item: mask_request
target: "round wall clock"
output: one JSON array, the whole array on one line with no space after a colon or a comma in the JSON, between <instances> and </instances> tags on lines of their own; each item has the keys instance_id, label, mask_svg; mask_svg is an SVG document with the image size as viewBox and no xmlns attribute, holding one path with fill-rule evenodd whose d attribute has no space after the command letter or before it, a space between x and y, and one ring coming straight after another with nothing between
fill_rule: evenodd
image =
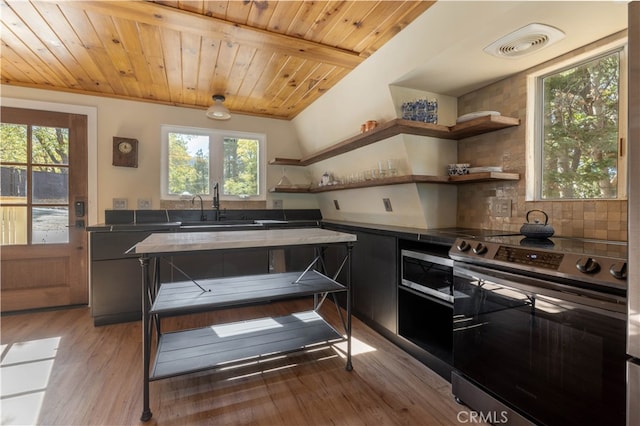
<instances>
[{"instance_id":1,"label":"round wall clock","mask_svg":"<svg viewBox=\"0 0 640 426\"><path fill-rule=\"evenodd\" d=\"M138 165L137 157L138 145L138 140L129 138L113 137L113 166L130 167L137 167Z\"/></svg>"}]
</instances>

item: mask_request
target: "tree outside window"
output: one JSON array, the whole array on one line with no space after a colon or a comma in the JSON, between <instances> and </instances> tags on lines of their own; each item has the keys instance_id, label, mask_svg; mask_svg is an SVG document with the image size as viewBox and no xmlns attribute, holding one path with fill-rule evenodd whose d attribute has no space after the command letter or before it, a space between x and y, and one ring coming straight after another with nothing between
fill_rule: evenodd
<instances>
[{"instance_id":1,"label":"tree outside window","mask_svg":"<svg viewBox=\"0 0 640 426\"><path fill-rule=\"evenodd\" d=\"M48 244L65 243L69 241L69 128L64 128L8 123L0 123L0 245L31 244Z\"/></svg>"},{"instance_id":2,"label":"tree outside window","mask_svg":"<svg viewBox=\"0 0 640 426\"><path fill-rule=\"evenodd\" d=\"M254 198L264 196L261 191L262 181L261 172L262 151L264 142L264 136L237 132L226 132L204 129L194 129L163 126L163 142L166 148L164 159L166 165L163 169L163 197L174 198L186 195L212 195L212 189L215 183L220 183L220 198Z\"/></svg>"},{"instance_id":3,"label":"tree outside window","mask_svg":"<svg viewBox=\"0 0 640 426\"><path fill-rule=\"evenodd\" d=\"M224 137L224 161L223 165L224 173L224 186L223 193L226 195L234 195L242 197L258 195L258 153L259 141L252 139L241 139Z\"/></svg>"},{"instance_id":4,"label":"tree outside window","mask_svg":"<svg viewBox=\"0 0 640 426\"><path fill-rule=\"evenodd\" d=\"M540 78L542 89L542 126L541 199L607 199L616 198L618 194L619 88L620 78L620 52L617 51L570 68Z\"/></svg>"},{"instance_id":5,"label":"tree outside window","mask_svg":"<svg viewBox=\"0 0 640 426\"><path fill-rule=\"evenodd\" d=\"M210 137L195 134L168 132L169 152L169 193L178 195L183 194L209 194L209 158L209 143Z\"/></svg>"}]
</instances>

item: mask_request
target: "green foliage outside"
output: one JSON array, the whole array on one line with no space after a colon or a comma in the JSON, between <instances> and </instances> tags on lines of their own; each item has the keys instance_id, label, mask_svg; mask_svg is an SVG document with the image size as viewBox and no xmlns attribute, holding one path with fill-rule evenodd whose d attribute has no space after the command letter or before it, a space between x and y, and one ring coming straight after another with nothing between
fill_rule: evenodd
<instances>
[{"instance_id":1,"label":"green foliage outside","mask_svg":"<svg viewBox=\"0 0 640 426\"><path fill-rule=\"evenodd\" d=\"M2 164L2 178L8 180L2 186L2 203L27 203L27 196L28 180L36 179L30 183L34 186L33 195L33 203L66 204L68 200L69 129L61 128L20 125L22 124L1 123L0 128L0 160ZM31 153L31 173L27 172L29 149ZM35 186L47 182L42 191L37 192ZM29 133L32 137L29 145Z\"/></svg>"},{"instance_id":2,"label":"green foliage outside","mask_svg":"<svg viewBox=\"0 0 640 426\"><path fill-rule=\"evenodd\" d=\"M543 109L544 117L544 126L542 198L549 199L568 199L613 198L617 197L617 187L619 71L619 53L612 54L547 77L543 79L544 101Z\"/></svg>"},{"instance_id":3,"label":"green foliage outside","mask_svg":"<svg viewBox=\"0 0 640 426\"><path fill-rule=\"evenodd\" d=\"M224 165L223 163L224 188L223 192L225 195L248 196L258 195L258 152L259 142L256 140L246 139L224 138Z\"/></svg>"},{"instance_id":4,"label":"green foliage outside","mask_svg":"<svg viewBox=\"0 0 640 426\"><path fill-rule=\"evenodd\" d=\"M222 195L232 195L242 197L258 195L258 156L259 140L224 137L222 151L222 164L217 163L211 164L209 152L202 149L195 150L195 154L190 154L196 144L196 138L202 138L202 136L179 133L169 133L169 190L171 194L211 195L210 175L212 167L222 167L223 182L220 183L220 190Z\"/></svg>"},{"instance_id":5,"label":"green foliage outside","mask_svg":"<svg viewBox=\"0 0 640 426\"><path fill-rule=\"evenodd\" d=\"M51 164L60 165L68 165L69 159L69 130L64 128L57 128L32 126L32 163L35 164L47 165ZM0 149L0 160L4 163L12 163L27 164L27 130L28 126L24 125L2 123L0 126L0 136L1 140ZM56 170L62 170L58 168L52 168Z\"/></svg>"},{"instance_id":6,"label":"green foliage outside","mask_svg":"<svg viewBox=\"0 0 640 426\"><path fill-rule=\"evenodd\" d=\"M193 156L189 154L188 150L189 142L198 136L178 133L169 133L169 180L168 185L170 194L209 194L209 153L199 149Z\"/></svg>"}]
</instances>

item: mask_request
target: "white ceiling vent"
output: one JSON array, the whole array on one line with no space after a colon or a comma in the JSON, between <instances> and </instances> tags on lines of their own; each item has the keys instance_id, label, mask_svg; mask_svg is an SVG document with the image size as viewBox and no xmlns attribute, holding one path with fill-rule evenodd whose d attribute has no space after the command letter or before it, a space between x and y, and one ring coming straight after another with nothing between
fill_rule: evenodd
<instances>
[{"instance_id":1,"label":"white ceiling vent","mask_svg":"<svg viewBox=\"0 0 640 426\"><path fill-rule=\"evenodd\" d=\"M547 25L536 23L532 23L513 32L501 38L483 49L485 52L495 56L509 58L517 58L532 53L552 44L564 38L565 33L553 27Z\"/></svg>"}]
</instances>

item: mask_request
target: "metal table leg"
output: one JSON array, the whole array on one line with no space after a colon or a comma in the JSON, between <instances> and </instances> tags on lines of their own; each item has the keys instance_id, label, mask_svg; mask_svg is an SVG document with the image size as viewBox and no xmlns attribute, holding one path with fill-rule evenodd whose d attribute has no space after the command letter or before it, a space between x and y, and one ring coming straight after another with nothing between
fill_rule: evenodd
<instances>
[{"instance_id":1,"label":"metal table leg","mask_svg":"<svg viewBox=\"0 0 640 426\"><path fill-rule=\"evenodd\" d=\"M143 411L140 420L145 422L151 419L152 415L149 405L149 378L150 356L150 336L151 330L149 310L150 310L150 296L151 286L149 270L149 258L146 254L139 258L142 269L142 311L143 357Z\"/></svg>"},{"instance_id":2,"label":"metal table leg","mask_svg":"<svg viewBox=\"0 0 640 426\"><path fill-rule=\"evenodd\" d=\"M352 350L351 346L351 327L352 329L351 320L351 307L352 303L351 286L351 274L352 270L351 263L352 265L351 258L353 246L353 243L347 243L347 263L348 261L347 270L347 324L346 328L347 340L347 361L345 369L350 372L353 368L351 358L351 354Z\"/></svg>"}]
</instances>

